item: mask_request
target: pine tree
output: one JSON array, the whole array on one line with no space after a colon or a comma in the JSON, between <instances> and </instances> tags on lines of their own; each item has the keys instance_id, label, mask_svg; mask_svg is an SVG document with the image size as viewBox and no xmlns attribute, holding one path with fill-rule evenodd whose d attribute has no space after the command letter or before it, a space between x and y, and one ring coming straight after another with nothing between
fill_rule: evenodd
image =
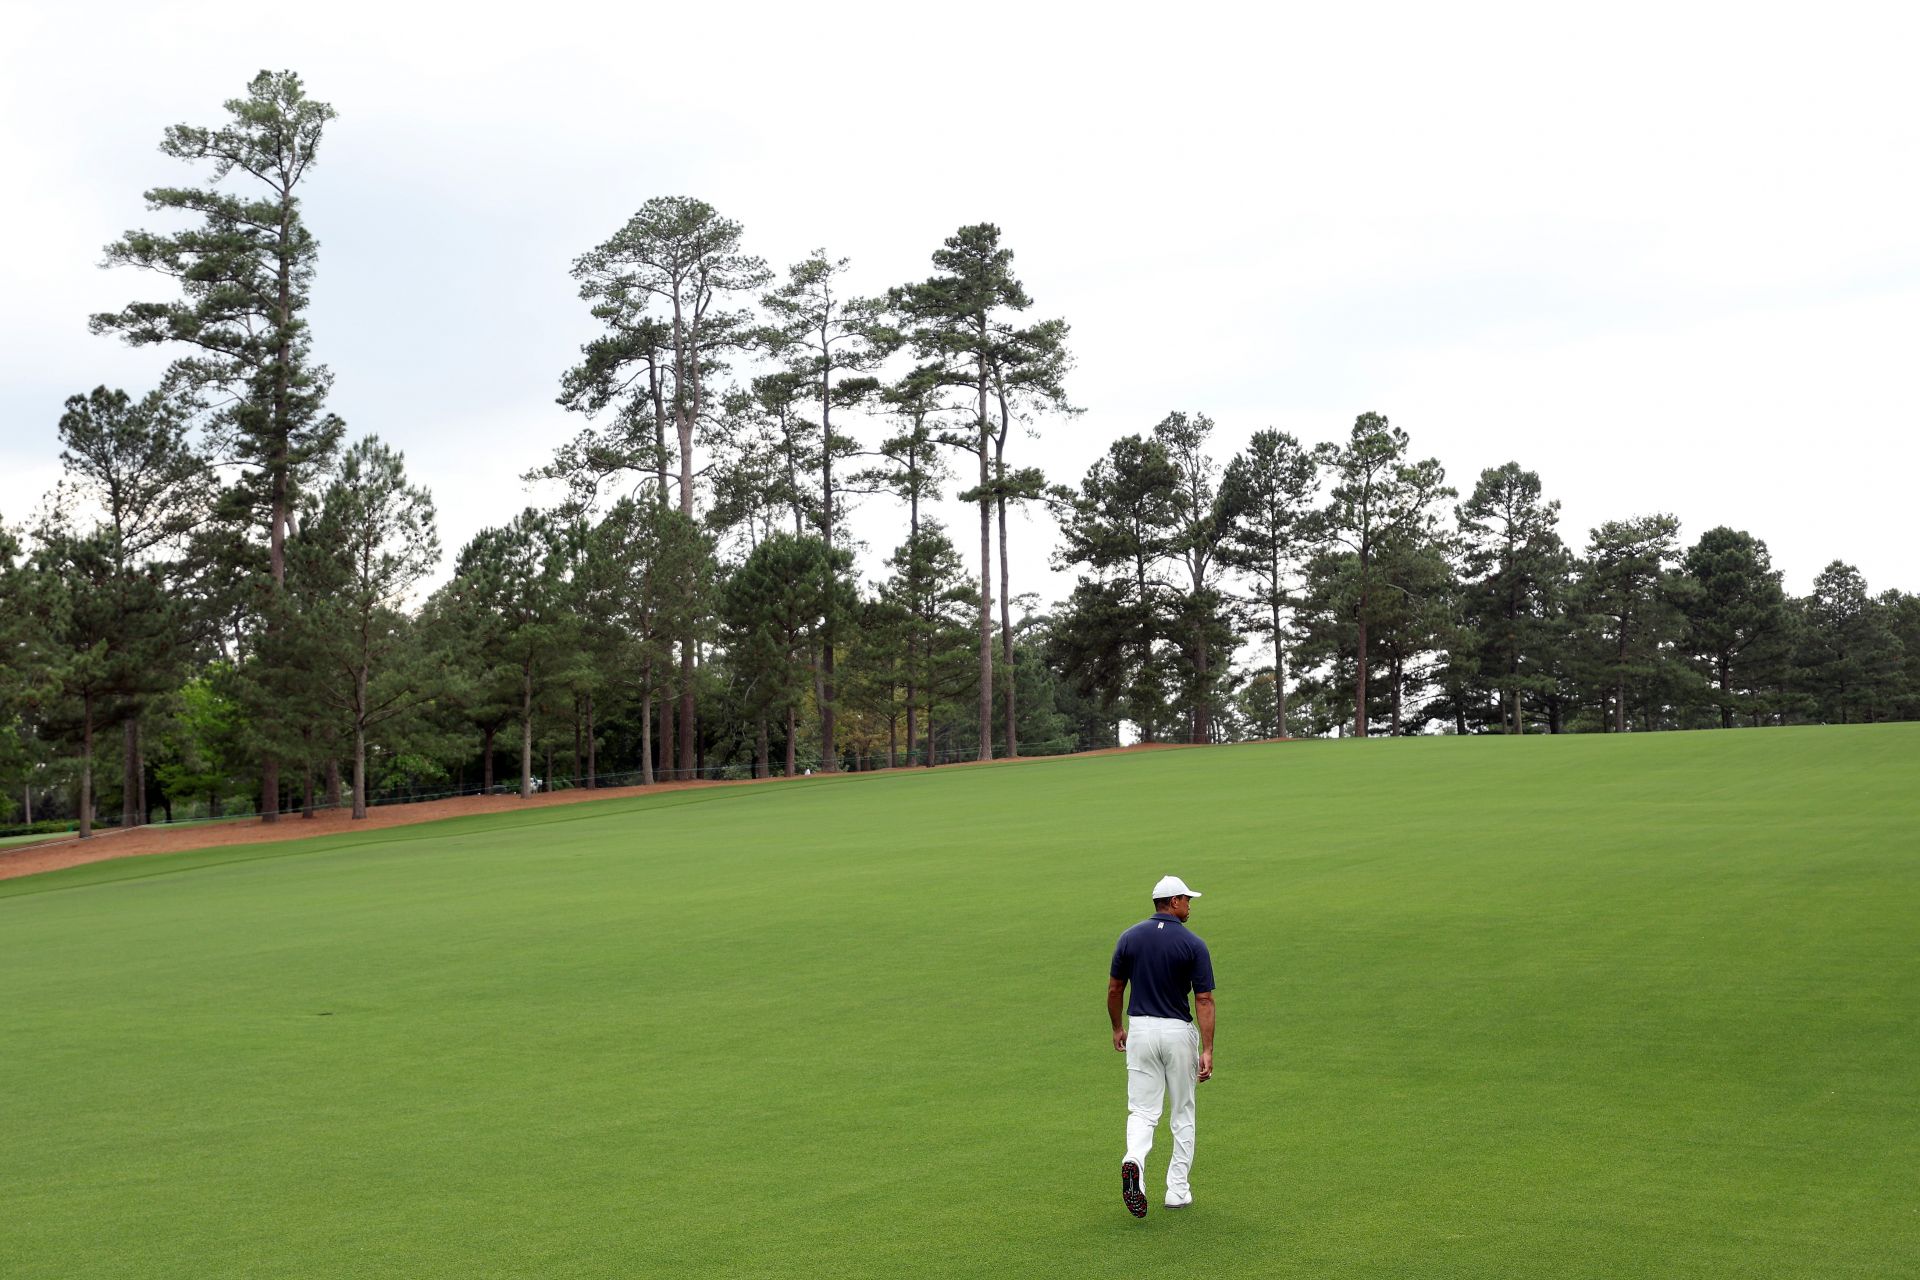
<instances>
[{"instance_id":1,"label":"pine tree","mask_svg":"<svg viewBox=\"0 0 1920 1280\"><path fill-rule=\"evenodd\" d=\"M1067 510L1057 564L1086 566L1095 577L1082 580L1063 619L1073 621L1075 634L1070 647L1082 689L1102 688L1115 695L1144 742L1157 741L1168 722L1165 695L1168 671L1156 647L1166 631L1166 590L1161 567L1178 554L1176 491L1180 475L1161 440L1134 435L1116 440L1083 478L1078 492L1060 488L1055 495Z\"/></svg>"},{"instance_id":2,"label":"pine tree","mask_svg":"<svg viewBox=\"0 0 1920 1280\"><path fill-rule=\"evenodd\" d=\"M844 576L852 558L846 551L830 548L820 538L798 538L782 533L763 542L729 578L721 596L730 658L746 682L750 704L759 712L785 718L785 772L789 777L797 770L797 717L809 687L810 673L804 654L820 644L830 621L844 623L857 604Z\"/></svg>"},{"instance_id":3,"label":"pine tree","mask_svg":"<svg viewBox=\"0 0 1920 1280\"><path fill-rule=\"evenodd\" d=\"M1060 382L1071 363L1064 346L1068 327L1058 320L1021 328L1012 319L1032 302L1011 269L1012 251L1001 246L999 227L985 223L962 227L931 255L938 275L890 291L889 299L899 318L897 340L911 345L916 357L937 370L940 384L970 390L973 402L972 431L948 435L945 440L975 456L979 483L959 496L978 506L980 548L978 730L980 759L992 759L993 679L993 530L997 511L1001 528L1003 652L1010 662L1012 638L1006 566L1006 509L1011 502L1042 497L1045 480L1036 469L1009 470L1004 455L1012 424L1041 406L1070 413ZM1008 700L1007 730L1014 734L1014 703Z\"/></svg>"},{"instance_id":4,"label":"pine tree","mask_svg":"<svg viewBox=\"0 0 1920 1280\"><path fill-rule=\"evenodd\" d=\"M608 364L634 363L647 351L663 370L651 383L663 419L673 427L679 469L677 506L688 522L695 518L696 436L707 427L716 401L713 384L729 353L748 345L756 332L746 312L724 307L729 297L759 289L770 277L763 259L742 253L743 229L702 201L686 197L658 197L648 200L610 239L577 259L572 269L581 296L610 330ZM679 639L678 769L691 770L695 755L695 670L697 638L690 634ZM656 321L665 331L656 338L647 321ZM663 755L671 738L663 733Z\"/></svg>"},{"instance_id":5,"label":"pine tree","mask_svg":"<svg viewBox=\"0 0 1920 1280\"><path fill-rule=\"evenodd\" d=\"M350 726L353 746L352 818L366 818L368 731L413 709L432 693L432 681L426 669L407 670L399 659L420 651L405 644L410 623L403 613L408 594L435 566L440 556L434 507L426 491L407 482L403 455L368 435L345 452L338 471L300 534L302 569L325 588L302 618L321 696Z\"/></svg>"},{"instance_id":6,"label":"pine tree","mask_svg":"<svg viewBox=\"0 0 1920 1280\"><path fill-rule=\"evenodd\" d=\"M954 415L954 406L947 400L936 368L922 365L881 390L880 400L901 428L881 442L876 452L879 461L853 476L852 484L867 491L888 493L907 504L908 537L889 562L897 573L921 574L925 566L953 549L937 525L924 524L923 504L937 500L952 472L938 450L942 421ZM909 620L898 634L905 651L899 656L904 686L906 740L910 759L919 741L922 665L926 632L918 605L902 604ZM923 545L931 529L945 552ZM913 600L921 600L917 588L907 588Z\"/></svg>"},{"instance_id":7,"label":"pine tree","mask_svg":"<svg viewBox=\"0 0 1920 1280\"><path fill-rule=\"evenodd\" d=\"M324 128L337 115L330 105L308 98L297 74L262 71L249 85L247 96L225 103L231 121L216 129L177 124L166 129L160 149L169 157L212 166L209 186L155 188L144 194L151 210L192 214L198 224L178 234L133 230L106 249L106 266L130 265L175 279L181 295L172 301L142 302L91 317L94 333L116 333L132 345L181 344L192 349L167 374L170 388L209 400L212 433L220 451L244 467L226 500L266 523L268 593L285 590L285 543L301 493L335 448L344 426L324 406L332 375L313 361L307 317L319 246L302 219L297 191L314 165ZM278 818L279 762L269 754L262 762L262 815L268 822ZM255 709L264 720L273 718L270 704ZM258 608L264 617L275 611L270 598ZM240 174L240 191L221 185Z\"/></svg>"},{"instance_id":8,"label":"pine tree","mask_svg":"<svg viewBox=\"0 0 1920 1280\"><path fill-rule=\"evenodd\" d=\"M1455 508L1461 536L1464 622L1476 637L1479 674L1499 699L1502 731L1518 734L1526 732L1525 696L1550 696L1555 689L1554 616L1567 583L1572 559L1557 532L1559 501L1543 501L1540 477L1512 462L1482 472L1469 500Z\"/></svg>"},{"instance_id":9,"label":"pine tree","mask_svg":"<svg viewBox=\"0 0 1920 1280\"><path fill-rule=\"evenodd\" d=\"M1683 622L1677 603L1681 589L1674 563L1679 523L1668 514L1608 522L1593 530L1578 584L1584 613L1593 620L1586 636L1592 687L1603 707L1610 707L1613 732L1627 731L1630 694L1640 691L1658 676L1662 649L1677 640ZM1642 697L1642 728L1658 728L1648 697Z\"/></svg>"},{"instance_id":10,"label":"pine tree","mask_svg":"<svg viewBox=\"0 0 1920 1280\"><path fill-rule=\"evenodd\" d=\"M697 641L709 637L718 592L712 538L675 508L629 499L615 505L595 529L581 569L591 577L590 592L605 597L584 615L590 629L603 617L612 634L614 672L624 695L640 704L643 784L656 781L653 702L670 691L674 646L691 636ZM661 772L671 767L672 746L664 739L658 743ZM684 763L691 769L694 757L687 756Z\"/></svg>"},{"instance_id":11,"label":"pine tree","mask_svg":"<svg viewBox=\"0 0 1920 1280\"><path fill-rule=\"evenodd\" d=\"M142 716L148 702L169 690L180 679L191 638L190 623L178 587L190 571L185 558L189 539L209 517L218 491L207 458L190 442L188 414L177 400L156 391L139 400L103 386L86 395L69 397L58 425L63 475L50 504L63 522L76 510L98 511L115 581L123 586L142 573L155 573L165 584L166 618L121 617L125 627L146 633L144 664L132 672L116 711L123 731L122 827L145 822Z\"/></svg>"},{"instance_id":12,"label":"pine tree","mask_svg":"<svg viewBox=\"0 0 1920 1280\"><path fill-rule=\"evenodd\" d=\"M1385 416L1369 412L1358 416L1346 444L1322 446L1316 456L1334 482L1319 526L1327 538L1352 556L1351 566L1339 577L1346 587L1339 606L1351 620L1355 659L1353 668L1356 735L1364 738L1368 732L1369 625L1384 588L1380 549L1387 544L1407 545L1434 537L1433 503L1456 494L1444 485L1444 471L1435 459L1407 462L1408 438L1404 431L1391 425Z\"/></svg>"},{"instance_id":13,"label":"pine tree","mask_svg":"<svg viewBox=\"0 0 1920 1280\"><path fill-rule=\"evenodd\" d=\"M1169 496L1170 550L1184 572L1185 582L1170 592L1172 632L1181 649L1185 668L1182 696L1187 718L1187 740L1196 743L1213 742L1215 709L1223 695L1223 678L1229 675L1232 653L1238 642L1226 612L1219 579L1232 513L1219 494L1216 465L1205 449L1214 425L1207 416L1174 412L1155 426L1153 434L1172 467L1174 481Z\"/></svg>"},{"instance_id":14,"label":"pine tree","mask_svg":"<svg viewBox=\"0 0 1920 1280\"><path fill-rule=\"evenodd\" d=\"M1800 658L1805 681L1823 719L1840 723L1871 722L1880 718L1884 708L1898 700L1904 649L1894 629L1896 614L1885 602L1874 597L1857 568L1836 560L1821 571L1803 605L1806 624Z\"/></svg>"},{"instance_id":15,"label":"pine tree","mask_svg":"<svg viewBox=\"0 0 1920 1280\"><path fill-rule=\"evenodd\" d=\"M844 296L837 282L849 266L848 259L829 260L824 250L816 250L807 259L790 267L786 281L762 300L775 323L763 332L769 351L818 410L818 534L830 547L838 544L841 483L836 481L835 464L853 457L858 442L835 431L833 410L854 408L878 394L881 383L870 372L879 366L885 351L874 342L880 323L881 303ZM827 772L837 771L836 729L837 695L835 672L838 645L837 618L830 618L821 638L817 700L819 704L822 769Z\"/></svg>"},{"instance_id":16,"label":"pine tree","mask_svg":"<svg viewBox=\"0 0 1920 1280\"><path fill-rule=\"evenodd\" d=\"M1275 705L1274 736L1288 736L1285 633L1282 611L1291 605L1290 583L1311 544L1312 505L1319 483L1314 455L1288 433L1268 429L1254 434L1246 449L1229 462L1220 488L1228 519L1220 557L1227 566L1251 578L1256 589L1251 602L1265 611L1262 628L1271 640L1273 656L1271 695Z\"/></svg>"},{"instance_id":17,"label":"pine tree","mask_svg":"<svg viewBox=\"0 0 1920 1280\"><path fill-rule=\"evenodd\" d=\"M533 737L535 702L563 668L562 658L573 642L574 619L566 608L565 577L568 561L560 530L549 514L529 508L507 526L482 530L461 550L449 591L455 594L460 612L478 632L481 653L488 669L511 673L518 686L521 733L520 796L528 798L533 790Z\"/></svg>"},{"instance_id":18,"label":"pine tree","mask_svg":"<svg viewBox=\"0 0 1920 1280\"><path fill-rule=\"evenodd\" d=\"M1752 669L1751 656L1764 654L1766 642L1779 637L1785 626L1786 604L1780 573L1772 568L1766 544L1747 533L1721 526L1707 531L1685 555L1682 568L1697 586L1686 603L1690 649L1701 659L1716 690L1722 727L1732 727L1735 715L1753 710L1762 675Z\"/></svg>"}]
</instances>

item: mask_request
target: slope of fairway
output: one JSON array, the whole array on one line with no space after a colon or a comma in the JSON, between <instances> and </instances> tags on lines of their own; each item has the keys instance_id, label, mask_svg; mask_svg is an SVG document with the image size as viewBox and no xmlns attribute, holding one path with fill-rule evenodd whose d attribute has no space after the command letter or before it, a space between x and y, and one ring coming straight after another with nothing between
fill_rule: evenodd
<instances>
[{"instance_id":1,"label":"slope of fairway","mask_svg":"<svg viewBox=\"0 0 1920 1280\"><path fill-rule=\"evenodd\" d=\"M0 884L0 1276L31 1277L1107 1276L1160 1269L1201 1276L1882 1276L1915 1274L1920 1250L1920 725L1649 736L1298 743L838 779L643 798L280 845L99 864ZM1125 1070L1109 1045L1102 1002L1110 946L1167 871L1203 889L1191 923L1211 944L1221 987L1217 1078L1200 1089L1194 1209L1163 1213L1164 1129L1150 1167L1153 1213L1136 1223L1118 1201Z\"/></svg>"}]
</instances>

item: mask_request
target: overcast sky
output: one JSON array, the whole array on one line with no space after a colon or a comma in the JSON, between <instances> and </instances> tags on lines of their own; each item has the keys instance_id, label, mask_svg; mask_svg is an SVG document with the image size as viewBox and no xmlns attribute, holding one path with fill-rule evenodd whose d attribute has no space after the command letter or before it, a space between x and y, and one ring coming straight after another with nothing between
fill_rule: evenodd
<instances>
[{"instance_id":1,"label":"overcast sky","mask_svg":"<svg viewBox=\"0 0 1920 1280\"><path fill-rule=\"evenodd\" d=\"M594 329L567 270L652 195L694 194L746 225L750 248L781 269L817 246L853 259L858 291L926 276L929 252L961 223L997 221L1040 315L1071 322L1077 418L1014 448L1056 480L1075 481L1111 440L1181 409L1214 417L1222 459L1267 425L1315 442L1342 436L1360 411L1387 413L1465 494L1481 469L1513 459L1539 472L1576 547L1597 522L1666 510L1689 541L1722 522L1762 536L1796 594L1834 557L1857 564L1873 588L1920 589L1910 498L1920 460L1920 135L1914 5L1069 6L1016 4L498 6L0 3L0 488L0 518L24 521L57 474L55 425L64 397L102 383L145 391L170 357L87 334L87 315L155 295L162 282L99 267L102 246L149 216L139 193L194 176L156 150L167 123L215 124L257 70L291 68L338 110L303 198L322 250L311 324L349 430L396 442L438 501L446 550L535 499L516 479L581 425L553 403L559 376ZM1015 534L1014 589L1059 597L1071 580L1047 570L1052 531L1037 519ZM854 525L883 555L898 534L898 514L875 502Z\"/></svg>"}]
</instances>

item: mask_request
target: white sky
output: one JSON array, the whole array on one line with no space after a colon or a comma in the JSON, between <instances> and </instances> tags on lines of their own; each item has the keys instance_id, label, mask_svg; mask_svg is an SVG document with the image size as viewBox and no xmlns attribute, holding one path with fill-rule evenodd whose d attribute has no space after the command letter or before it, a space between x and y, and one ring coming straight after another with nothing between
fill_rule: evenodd
<instances>
[{"instance_id":1,"label":"white sky","mask_svg":"<svg viewBox=\"0 0 1920 1280\"><path fill-rule=\"evenodd\" d=\"M257 69L290 67L339 112L303 198L323 250L312 327L349 429L397 442L438 501L446 551L532 500L515 478L581 425L553 403L559 376L594 329L566 270L651 195L696 194L746 225L750 248L781 269L817 246L852 259L861 292L926 276L930 251L962 222L997 221L1041 314L1067 318L1078 363L1068 388L1085 415L1017 448L1055 480L1075 482L1108 442L1180 408L1214 417L1223 461L1257 428L1279 426L1310 442L1342 436L1360 411L1386 412L1467 493L1480 469L1513 459L1540 472L1575 546L1601 520L1671 510L1688 540L1722 522L1764 537L1795 593L1834 557L1859 565L1873 588L1920 589L1905 495L1920 468L1920 75L1920 10L1911 5L1299 6L912 5L320 6L0 3L0 518L24 520L54 479L61 400L101 383L145 391L170 357L87 334L86 315L154 295L161 282L97 267L102 246L129 227L155 224L139 192L193 177L156 150L167 123L217 124ZM1039 518L1015 534L1014 589L1056 598L1071 582L1046 568L1053 535ZM883 555L900 527L894 510L874 502L855 524ZM966 512L947 514L964 549Z\"/></svg>"}]
</instances>

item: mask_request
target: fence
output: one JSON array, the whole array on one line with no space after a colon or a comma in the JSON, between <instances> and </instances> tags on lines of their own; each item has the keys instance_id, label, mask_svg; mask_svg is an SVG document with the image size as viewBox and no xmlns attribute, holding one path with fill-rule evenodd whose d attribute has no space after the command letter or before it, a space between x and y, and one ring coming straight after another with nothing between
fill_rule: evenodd
<instances>
[{"instance_id":1,"label":"fence","mask_svg":"<svg viewBox=\"0 0 1920 1280\"><path fill-rule=\"evenodd\" d=\"M488 795L518 795L520 778L500 779L490 786L393 786L367 794L368 808ZM752 766L737 763L657 772L652 785L704 782L753 780ZM936 751L929 766L921 750L900 753L899 764L841 771L840 776L974 762L977 758L977 749ZM258 809L145 823L139 829L167 829L260 818ZM591 789L618 789L646 785L644 770L632 769L594 774ZM534 793L589 789L586 774L534 779ZM1070 744L1048 743L1036 748L1023 748L1020 759L1082 754ZM121 831L113 814L92 824L96 834ZM335 803L315 802L313 812L352 807L350 797ZM306 811L306 805L297 803L281 810L282 816L298 816ZM768 780L783 777L782 760L773 759ZM66 833L77 832L77 820L67 820ZM809 768L797 776L811 776L821 771Z\"/></svg>"}]
</instances>

